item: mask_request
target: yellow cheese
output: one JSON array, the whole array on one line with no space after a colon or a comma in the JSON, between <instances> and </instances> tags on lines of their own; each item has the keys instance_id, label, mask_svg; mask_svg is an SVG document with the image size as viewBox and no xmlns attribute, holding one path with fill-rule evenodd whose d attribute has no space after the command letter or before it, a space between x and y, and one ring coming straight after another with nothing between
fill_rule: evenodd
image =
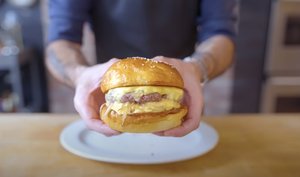
<instances>
[{"instance_id":1,"label":"yellow cheese","mask_svg":"<svg viewBox=\"0 0 300 177\"><path fill-rule=\"evenodd\" d=\"M131 87L121 87L112 89L108 92L106 96L111 97L113 97L113 100L118 101L120 100L122 96L128 93L130 93L135 99L139 99L142 95L146 95L152 93L159 93L163 95L166 95L166 97L168 100L172 100L177 101L177 102L181 100L183 96L183 90L178 88L173 87L155 86L135 86ZM108 98L107 101L109 100Z\"/></svg>"},{"instance_id":2,"label":"yellow cheese","mask_svg":"<svg viewBox=\"0 0 300 177\"><path fill-rule=\"evenodd\" d=\"M138 113L157 112L161 112L170 110L174 108L180 108L180 103L172 100L164 99L158 102L148 102L143 104L125 103L115 102L111 104L111 109L115 111L119 114L131 114Z\"/></svg>"}]
</instances>

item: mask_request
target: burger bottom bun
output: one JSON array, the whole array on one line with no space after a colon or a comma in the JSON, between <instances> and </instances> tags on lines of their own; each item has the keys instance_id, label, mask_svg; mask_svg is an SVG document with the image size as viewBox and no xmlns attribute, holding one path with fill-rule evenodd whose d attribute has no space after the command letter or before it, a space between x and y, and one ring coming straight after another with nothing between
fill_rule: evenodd
<instances>
[{"instance_id":1,"label":"burger bottom bun","mask_svg":"<svg viewBox=\"0 0 300 177\"><path fill-rule=\"evenodd\" d=\"M128 114L123 122L123 115L117 114L113 109L105 115L107 108L106 104L103 104L100 109L100 116L103 121L111 128L118 131L122 132L139 133L150 133L157 132L170 129L181 125L183 118L187 114L187 109L184 105L181 108L163 112L155 113L144 113L129 115Z\"/></svg>"}]
</instances>

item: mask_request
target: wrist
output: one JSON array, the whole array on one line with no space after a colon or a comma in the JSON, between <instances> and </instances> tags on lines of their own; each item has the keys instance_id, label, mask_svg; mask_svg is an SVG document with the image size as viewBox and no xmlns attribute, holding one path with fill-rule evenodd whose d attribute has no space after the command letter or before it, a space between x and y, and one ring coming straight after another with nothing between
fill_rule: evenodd
<instances>
[{"instance_id":1,"label":"wrist","mask_svg":"<svg viewBox=\"0 0 300 177\"><path fill-rule=\"evenodd\" d=\"M75 65L68 67L66 70L70 79L72 87L76 87L78 83L78 81L82 74L88 67L89 66L83 65Z\"/></svg>"},{"instance_id":2,"label":"wrist","mask_svg":"<svg viewBox=\"0 0 300 177\"><path fill-rule=\"evenodd\" d=\"M195 69L193 70L197 73L199 80L199 82L204 85L209 81L208 73L207 68L205 64L201 59L193 57L189 56L191 57L188 57L184 58L184 61L188 63L191 63L193 68Z\"/></svg>"}]
</instances>

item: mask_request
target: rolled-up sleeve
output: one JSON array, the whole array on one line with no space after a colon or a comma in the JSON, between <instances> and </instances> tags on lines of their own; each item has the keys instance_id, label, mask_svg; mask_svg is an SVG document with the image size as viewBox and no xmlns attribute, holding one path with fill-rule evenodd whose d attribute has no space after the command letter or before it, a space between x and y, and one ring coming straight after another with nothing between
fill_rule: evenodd
<instances>
[{"instance_id":1,"label":"rolled-up sleeve","mask_svg":"<svg viewBox=\"0 0 300 177\"><path fill-rule=\"evenodd\" d=\"M48 32L48 43L59 39L63 39L68 40L79 43L82 43L83 27L84 22L88 20L89 16L90 6L90 0L49 0L48 5L48 15L49 19Z\"/></svg>"},{"instance_id":2,"label":"rolled-up sleeve","mask_svg":"<svg viewBox=\"0 0 300 177\"><path fill-rule=\"evenodd\" d=\"M239 5L238 0L202 0L201 9L201 14L198 20L199 29L198 34L198 42L201 42L213 36L218 34L222 34L228 36L234 43L237 34L237 30L238 14Z\"/></svg>"}]
</instances>

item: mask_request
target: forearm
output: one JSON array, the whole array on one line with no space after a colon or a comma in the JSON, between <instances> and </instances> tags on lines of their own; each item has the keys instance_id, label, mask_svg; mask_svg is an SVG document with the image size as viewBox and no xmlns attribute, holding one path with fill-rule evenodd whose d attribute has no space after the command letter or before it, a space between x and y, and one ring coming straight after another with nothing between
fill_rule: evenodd
<instances>
[{"instance_id":1,"label":"forearm","mask_svg":"<svg viewBox=\"0 0 300 177\"><path fill-rule=\"evenodd\" d=\"M199 64L202 64L202 68L205 67L203 68L207 71L200 70L201 75L203 80L203 72L207 72L208 79L212 79L221 74L228 68L229 68L233 61L234 49L234 45L232 41L227 37L223 35L218 35L213 37L212 37L203 42L196 48L195 52L192 57L194 61L196 66L199 67Z\"/></svg>"},{"instance_id":2,"label":"forearm","mask_svg":"<svg viewBox=\"0 0 300 177\"><path fill-rule=\"evenodd\" d=\"M76 86L75 85L76 79L84 68L88 65L81 51L81 47L79 44L64 40L59 40L51 43L47 48L46 65L50 72L55 78L64 83L72 87Z\"/></svg>"}]
</instances>

